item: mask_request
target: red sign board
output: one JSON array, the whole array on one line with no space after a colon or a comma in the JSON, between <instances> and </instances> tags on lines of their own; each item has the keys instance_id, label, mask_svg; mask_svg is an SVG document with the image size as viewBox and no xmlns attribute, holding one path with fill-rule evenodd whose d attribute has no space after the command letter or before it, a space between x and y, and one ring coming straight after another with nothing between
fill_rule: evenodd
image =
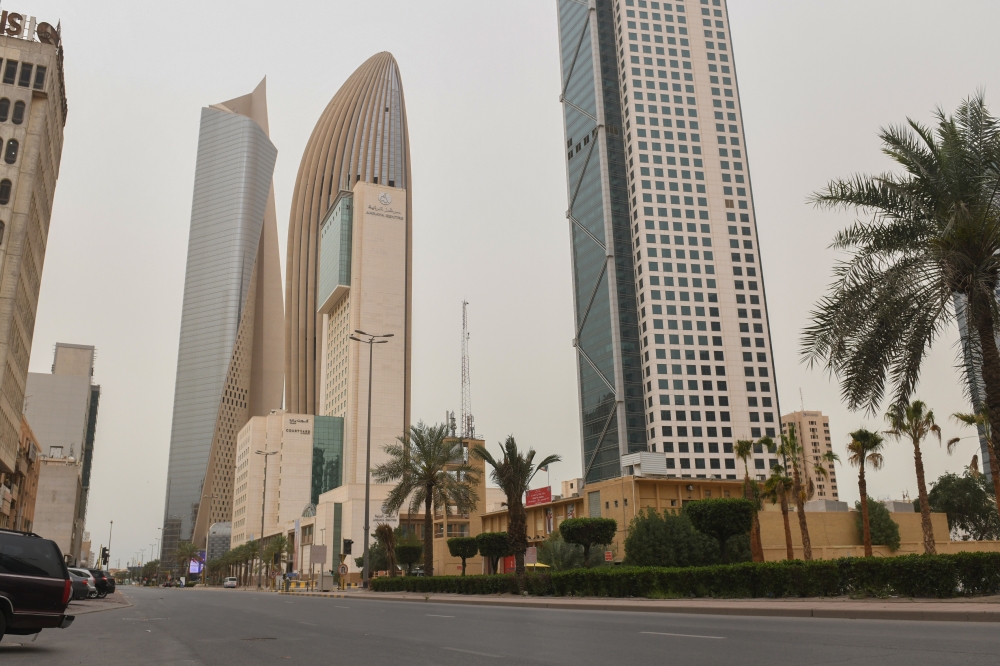
<instances>
[{"instance_id":1,"label":"red sign board","mask_svg":"<svg viewBox=\"0 0 1000 666\"><path fill-rule=\"evenodd\" d=\"M613 552L611 551L605 551L605 561L610 562L614 561L613 560Z\"/></svg>"},{"instance_id":2,"label":"red sign board","mask_svg":"<svg viewBox=\"0 0 1000 666\"><path fill-rule=\"evenodd\" d=\"M527 491L525 505L527 507L540 504L548 503L552 501L552 497L551 486Z\"/></svg>"}]
</instances>

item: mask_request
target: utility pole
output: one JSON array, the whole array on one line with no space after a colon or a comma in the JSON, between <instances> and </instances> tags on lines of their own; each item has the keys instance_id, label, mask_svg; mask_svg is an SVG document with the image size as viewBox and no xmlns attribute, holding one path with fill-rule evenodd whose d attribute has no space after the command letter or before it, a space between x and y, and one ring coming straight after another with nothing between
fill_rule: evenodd
<instances>
[{"instance_id":1,"label":"utility pole","mask_svg":"<svg viewBox=\"0 0 1000 666\"><path fill-rule=\"evenodd\" d=\"M373 345L388 342L385 338L393 337L393 334L373 335L356 329L355 333L368 338L367 340L351 335L349 339L369 345L369 368L366 458L365 495L364 544L362 581L363 589L368 589L370 574L369 570L370 532L370 493L371 451L371 410L373 366Z\"/></svg>"},{"instance_id":2,"label":"utility pole","mask_svg":"<svg viewBox=\"0 0 1000 666\"><path fill-rule=\"evenodd\" d=\"M110 562L111 544L113 529L113 520L110 521L109 536L109 544L107 548L108 560ZM104 568L103 560L100 568Z\"/></svg>"},{"instance_id":3,"label":"utility pole","mask_svg":"<svg viewBox=\"0 0 1000 666\"><path fill-rule=\"evenodd\" d=\"M461 348L462 360L461 364L462 374L461 416L459 437L461 441L475 436L474 422L471 407L471 382L468 344L470 335L468 331L467 312L468 301L462 300L462 335Z\"/></svg>"},{"instance_id":4,"label":"utility pole","mask_svg":"<svg viewBox=\"0 0 1000 666\"><path fill-rule=\"evenodd\" d=\"M260 538L258 540L258 545L259 559L263 564L263 542L265 515L266 482L268 461L269 456L277 454L279 451L269 452L266 451L266 439L265 442L265 451L257 450L255 454L264 456L264 469L262 489L262 501L261 524ZM258 589L262 588L261 581L261 571L262 567L258 568Z\"/></svg>"}]
</instances>

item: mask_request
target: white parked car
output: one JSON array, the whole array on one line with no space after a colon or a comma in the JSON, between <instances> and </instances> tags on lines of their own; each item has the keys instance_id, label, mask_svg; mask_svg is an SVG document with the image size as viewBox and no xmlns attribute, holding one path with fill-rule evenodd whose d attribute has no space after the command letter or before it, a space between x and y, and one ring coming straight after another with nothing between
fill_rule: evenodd
<instances>
[{"instance_id":1,"label":"white parked car","mask_svg":"<svg viewBox=\"0 0 1000 666\"><path fill-rule=\"evenodd\" d=\"M223 587L226 588L237 588L237 577L228 577L224 580Z\"/></svg>"},{"instance_id":2,"label":"white parked car","mask_svg":"<svg viewBox=\"0 0 1000 666\"><path fill-rule=\"evenodd\" d=\"M79 568L68 568L70 572L79 577L86 578L87 580L88 594L88 598L96 598L98 593L96 586L96 580L93 575L88 570Z\"/></svg>"}]
</instances>

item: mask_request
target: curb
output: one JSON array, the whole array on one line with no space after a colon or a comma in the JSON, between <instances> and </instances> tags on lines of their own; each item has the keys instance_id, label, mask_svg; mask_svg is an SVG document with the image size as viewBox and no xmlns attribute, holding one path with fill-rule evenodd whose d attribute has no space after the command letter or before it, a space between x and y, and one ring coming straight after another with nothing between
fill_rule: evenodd
<instances>
[{"instance_id":1,"label":"curb","mask_svg":"<svg viewBox=\"0 0 1000 666\"><path fill-rule=\"evenodd\" d=\"M525 608L535 609L686 614L767 617L784 617L830 619L959 622L1000 622L1000 610L948 610L867 608L838 608L815 605L797 607L783 604L773 607L755 607L741 604L723 605L692 604L667 606L641 602L610 603L599 601L541 599L513 600L480 597L378 596L373 593L361 593L285 592L281 595L376 601L389 601Z\"/></svg>"}]
</instances>

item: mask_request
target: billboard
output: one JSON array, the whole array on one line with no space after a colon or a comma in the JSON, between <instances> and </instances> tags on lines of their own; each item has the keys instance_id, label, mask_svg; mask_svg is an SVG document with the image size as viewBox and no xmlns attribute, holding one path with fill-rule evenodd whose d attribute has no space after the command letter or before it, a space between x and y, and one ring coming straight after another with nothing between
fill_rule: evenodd
<instances>
[{"instance_id":1,"label":"billboard","mask_svg":"<svg viewBox=\"0 0 1000 666\"><path fill-rule=\"evenodd\" d=\"M552 497L551 486L527 491L525 505L527 507L540 504L548 503L552 501Z\"/></svg>"}]
</instances>

